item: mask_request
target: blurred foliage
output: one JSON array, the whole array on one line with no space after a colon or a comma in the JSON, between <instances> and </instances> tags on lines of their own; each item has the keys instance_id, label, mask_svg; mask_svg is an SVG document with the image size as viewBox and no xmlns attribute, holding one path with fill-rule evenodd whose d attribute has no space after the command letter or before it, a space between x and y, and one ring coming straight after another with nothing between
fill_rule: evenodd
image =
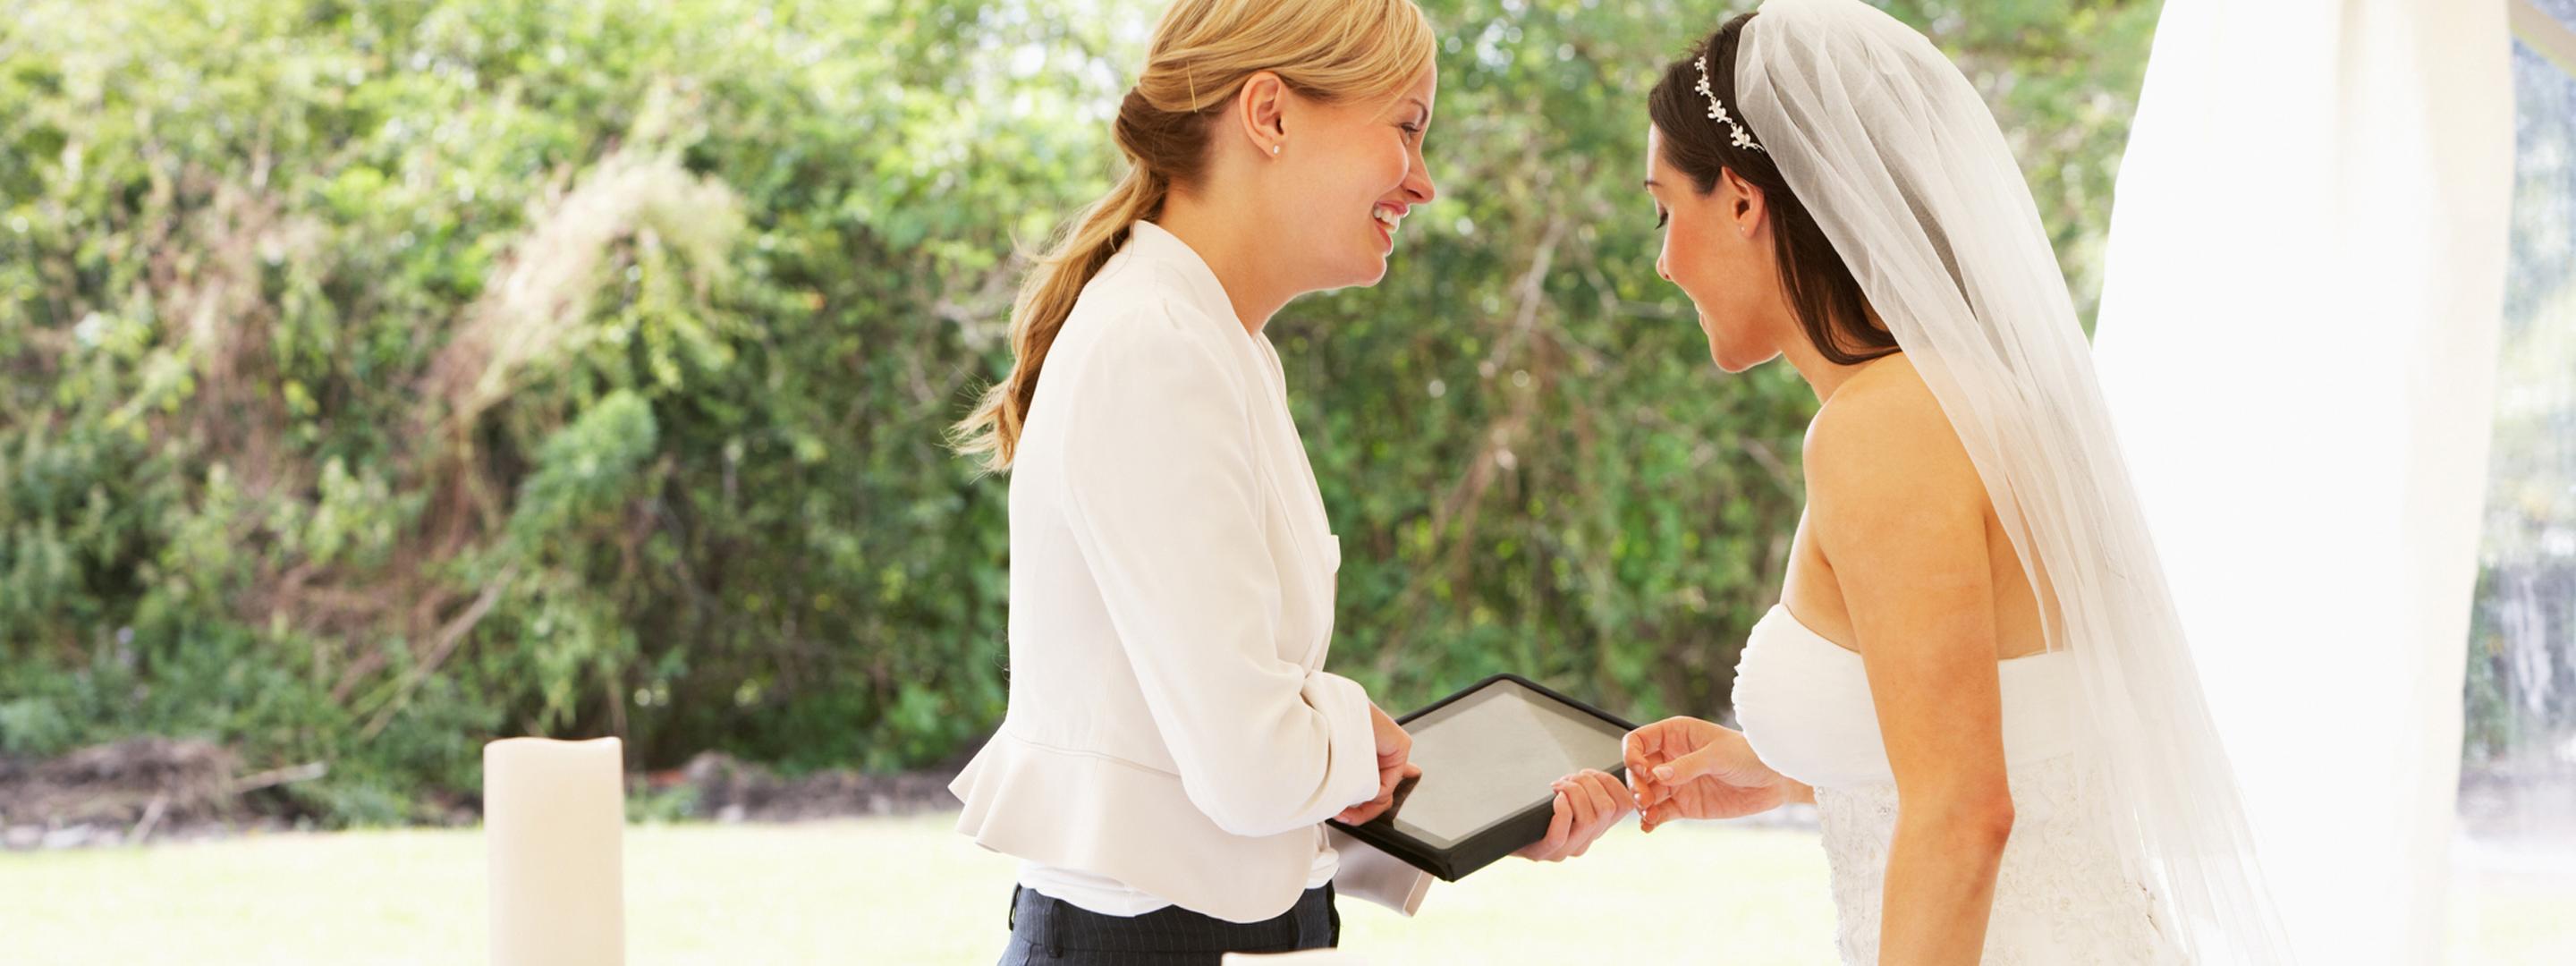
<instances>
[{"instance_id":1,"label":"blurred foliage","mask_svg":"<svg viewBox=\"0 0 2576 966\"><path fill-rule=\"evenodd\" d=\"M789 767L905 768L939 760L995 723L1002 711L1006 484L945 453L941 430L1006 363L998 337L1024 250L1110 182L1109 117L1156 13L1152 2L621 0L29 0L0 27L0 373L0 753L41 754L132 733L208 734L238 746L253 766L328 760L330 777L296 788L316 812L347 822L403 821L473 794L481 742L498 734L624 735L638 767L665 767L705 748ZM1713 371L1687 303L1652 273L1657 237L1641 190L1645 85L1727 10L1666 0L1431 0L1444 77L1429 150L1443 196L1416 216L1385 284L1295 302L1272 324L1327 503L1346 547L1335 662L1397 708L1501 669L1536 675L1637 716L1723 710L1740 635L1773 598L1798 506L1798 444L1813 396L1780 366L1729 379ZM2154 2L1897 2L1891 8L1949 49L1999 111L2088 314L2110 185L2157 9Z\"/></svg>"}]
</instances>

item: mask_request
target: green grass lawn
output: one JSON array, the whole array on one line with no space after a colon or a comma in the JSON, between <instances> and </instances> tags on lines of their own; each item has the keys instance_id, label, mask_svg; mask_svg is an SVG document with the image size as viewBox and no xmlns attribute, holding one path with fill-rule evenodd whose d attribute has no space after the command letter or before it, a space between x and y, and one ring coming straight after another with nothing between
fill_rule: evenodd
<instances>
[{"instance_id":1,"label":"green grass lawn","mask_svg":"<svg viewBox=\"0 0 2576 966\"><path fill-rule=\"evenodd\" d=\"M0 961L12 964L473 964L487 960L483 839L474 831L384 831L318 835L271 835L215 843L0 855ZM946 816L777 826L636 826L626 838L628 962L636 964L990 963L1000 948L1013 863L950 834ZM1583 859L1548 867L1510 859L1461 883L1436 885L1420 916L1408 921L1361 901L1344 902L1345 946L1383 966L1462 963L1829 963L1832 920L1822 855L1812 833L1770 828L1678 826L1646 837L1630 827L1615 831ZM2465 963L2569 962L2576 949L2576 893L2563 884L2465 883L2460 898L2474 914L2453 917L2453 962Z\"/></svg>"}]
</instances>

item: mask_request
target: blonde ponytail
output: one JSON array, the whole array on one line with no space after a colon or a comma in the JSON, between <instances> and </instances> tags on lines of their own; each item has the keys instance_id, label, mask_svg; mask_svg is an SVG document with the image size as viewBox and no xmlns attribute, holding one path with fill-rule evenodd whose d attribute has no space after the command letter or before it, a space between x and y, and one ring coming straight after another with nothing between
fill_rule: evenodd
<instances>
[{"instance_id":1,"label":"blonde ponytail","mask_svg":"<svg viewBox=\"0 0 2576 966\"><path fill-rule=\"evenodd\" d=\"M1134 221L1156 218L1169 186L1160 175L1140 167L1131 169L1107 195L1085 210L1050 250L1040 257L1015 300L1007 336L1015 358L1011 376L987 389L973 412L953 429L958 453L979 458L988 470L1001 471L1010 467L1045 357L1085 285L1127 241Z\"/></svg>"}]
</instances>

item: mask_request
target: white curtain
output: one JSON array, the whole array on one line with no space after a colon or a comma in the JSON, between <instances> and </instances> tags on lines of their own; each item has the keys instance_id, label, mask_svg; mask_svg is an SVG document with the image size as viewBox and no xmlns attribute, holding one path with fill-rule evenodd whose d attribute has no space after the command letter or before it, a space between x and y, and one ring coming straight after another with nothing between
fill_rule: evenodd
<instances>
[{"instance_id":1,"label":"white curtain","mask_svg":"<svg viewBox=\"0 0 2576 966\"><path fill-rule=\"evenodd\" d=\"M2241 778L2265 867L2302 963L2426 963L2438 960L2460 741L2462 676L2486 467L2503 288L2513 137L2505 0L2167 0L2118 184L2095 347L2102 379L2219 725Z\"/></svg>"}]
</instances>

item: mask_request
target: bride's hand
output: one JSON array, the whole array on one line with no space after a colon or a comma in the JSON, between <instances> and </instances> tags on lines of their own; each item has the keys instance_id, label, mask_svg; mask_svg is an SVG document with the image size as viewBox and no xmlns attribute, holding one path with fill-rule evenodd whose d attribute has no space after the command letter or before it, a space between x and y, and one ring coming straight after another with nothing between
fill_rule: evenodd
<instances>
[{"instance_id":1,"label":"bride's hand","mask_svg":"<svg viewBox=\"0 0 2576 966\"><path fill-rule=\"evenodd\" d=\"M1631 811L1631 800L1616 778L1605 772L1588 769L1555 781L1554 813L1547 834L1542 840L1518 850L1514 854L1533 861L1555 862L1585 854L1589 846Z\"/></svg>"},{"instance_id":2,"label":"bride's hand","mask_svg":"<svg viewBox=\"0 0 2576 966\"><path fill-rule=\"evenodd\" d=\"M1645 832L1673 819L1728 819L1774 809L1789 799L1794 783L1759 761L1740 732L1690 717L1674 717L1642 727L1627 736L1625 743L1626 764Z\"/></svg>"}]
</instances>

